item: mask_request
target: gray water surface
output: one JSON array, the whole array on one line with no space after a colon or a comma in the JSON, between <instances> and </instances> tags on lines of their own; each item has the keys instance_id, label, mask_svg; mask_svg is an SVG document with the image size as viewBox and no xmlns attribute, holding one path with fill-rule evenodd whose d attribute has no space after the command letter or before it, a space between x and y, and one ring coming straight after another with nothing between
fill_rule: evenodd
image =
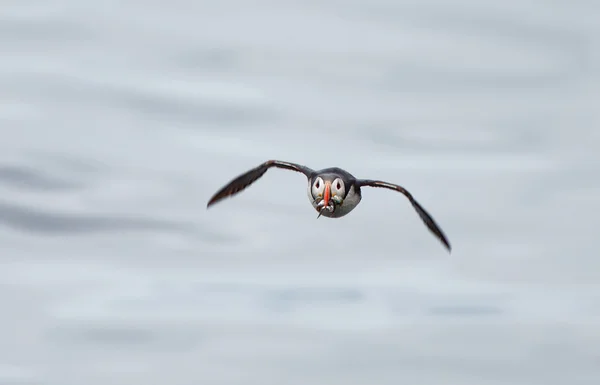
<instances>
[{"instance_id":1,"label":"gray water surface","mask_svg":"<svg viewBox=\"0 0 600 385\"><path fill-rule=\"evenodd\" d=\"M597 385L600 381L600 254L597 242L600 206L600 3L594 1L508 2L385 0L264 1L6 0L0 13L0 306L0 384L89 385L231 385L397 385ZM442 226L453 246L452 255L426 230L404 196L388 190L365 188L361 205L344 219L318 219L307 199L305 177L292 171L272 170L242 194L205 210L210 196L230 179L270 158L297 162L316 169L338 165L360 178L388 180L405 186Z\"/></svg>"}]
</instances>

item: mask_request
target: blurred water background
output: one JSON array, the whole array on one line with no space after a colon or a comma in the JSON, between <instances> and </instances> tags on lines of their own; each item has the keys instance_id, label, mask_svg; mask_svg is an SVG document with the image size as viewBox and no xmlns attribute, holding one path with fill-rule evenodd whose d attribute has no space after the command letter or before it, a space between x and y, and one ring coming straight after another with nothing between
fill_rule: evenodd
<instances>
[{"instance_id":1,"label":"blurred water background","mask_svg":"<svg viewBox=\"0 0 600 385\"><path fill-rule=\"evenodd\" d=\"M596 1L352 0L293 1L3 0L0 12L0 308L0 384L64 385L133 384L272 385L438 384L449 385L595 385L600 383L600 257L597 245L600 203L600 3ZM451 256L426 229L403 196L387 190L365 189L361 205L343 220L318 219L307 198L305 177L292 171L272 170L245 192L206 211L209 196L230 179L270 158L298 162L316 169L339 165L358 177L387 180L407 187L443 227L454 247Z\"/></svg>"}]
</instances>

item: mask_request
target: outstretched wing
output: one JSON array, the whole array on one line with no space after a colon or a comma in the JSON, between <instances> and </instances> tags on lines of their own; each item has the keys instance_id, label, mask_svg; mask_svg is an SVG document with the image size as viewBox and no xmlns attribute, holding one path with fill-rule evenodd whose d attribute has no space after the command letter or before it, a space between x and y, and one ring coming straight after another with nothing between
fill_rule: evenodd
<instances>
[{"instance_id":1,"label":"outstretched wing","mask_svg":"<svg viewBox=\"0 0 600 385\"><path fill-rule=\"evenodd\" d=\"M289 162L274 160L269 160L237 177L231 181L214 194L207 204L207 208L228 196L232 196L240 192L264 175L269 168L274 167L296 171L304 174L308 177L315 171L305 166Z\"/></svg>"},{"instance_id":2,"label":"outstretched wing","mask_svg":"<svg viewBox=\"0 0 600 385\"><path fill-rule=\"evenodd\" d=\"M451 252L451 247L447 238L439 226L435 222L431 216L413 197L411 193L401 186L377 180L357 180L357 186L365 186L387 188L402 193L407 197L422 220L428 228L446 247Z\"/></svg>"}]
</instances>

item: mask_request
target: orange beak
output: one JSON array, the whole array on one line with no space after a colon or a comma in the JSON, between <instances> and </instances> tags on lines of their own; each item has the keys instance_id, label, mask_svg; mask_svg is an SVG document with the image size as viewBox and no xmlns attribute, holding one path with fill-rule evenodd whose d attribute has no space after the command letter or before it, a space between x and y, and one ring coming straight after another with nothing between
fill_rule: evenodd
<instances>
[{"instance_id":1,"label":"orange beak","mask_svg":"<svg viewBox=\"0 0 600 385\"><path fill-rule=\"evenodd\" d=\"M331 182L326 182L325 185L324 196L323 200L324 206L322 207L327 207L330 199L331 197Z\"/></svg>"}]
</instances>

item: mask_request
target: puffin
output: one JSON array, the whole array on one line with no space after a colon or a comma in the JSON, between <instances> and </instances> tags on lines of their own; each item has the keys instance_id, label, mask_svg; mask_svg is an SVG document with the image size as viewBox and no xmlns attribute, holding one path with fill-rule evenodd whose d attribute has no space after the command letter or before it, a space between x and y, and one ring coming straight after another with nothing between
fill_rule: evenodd
<instances>
[{"instance_id":1,"label":"puffin","mask_svg":"<svg viewBox=\"0 0 600 385\"><path fill-rule=\"evenodd\" d=\"M331 167L316 171L304 165L278 160L268 160L238 176L225 185L214 194L207 203L207 209L227 197L232 197L248 187L264 175L272 167L304 173L308 181L307 191L308 197L313 207L318 213L317 217L340 218L351 212L360 202L362 198L361 187L375 187L393 190L402 194L408 199L412 206L428 229L446 248L450 252L452 248L447 237L428 212L422 207L408 190L399 185L379 180L355 178L352 174L338 167Z\"/></svg>"}]
</instances>

